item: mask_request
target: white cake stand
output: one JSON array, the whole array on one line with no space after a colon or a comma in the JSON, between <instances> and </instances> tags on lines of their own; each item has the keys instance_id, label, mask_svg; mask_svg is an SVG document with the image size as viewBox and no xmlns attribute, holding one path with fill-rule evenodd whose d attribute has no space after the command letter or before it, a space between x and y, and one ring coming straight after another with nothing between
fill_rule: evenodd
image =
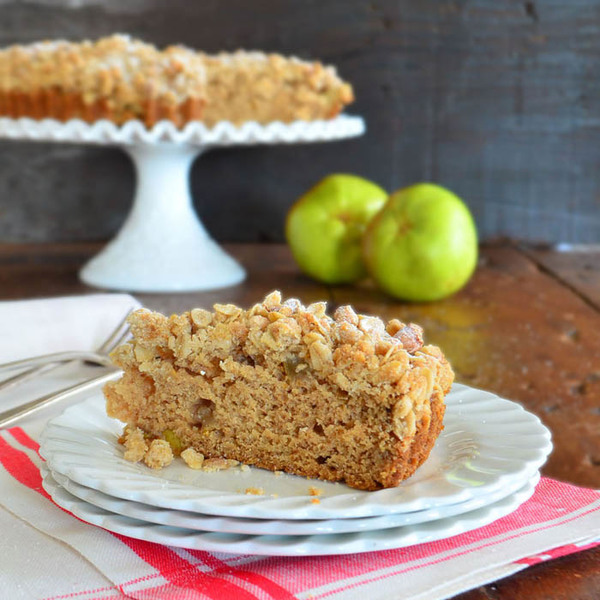
<instances>
[{"instance_id":1,"label":"white cake stand","mask_svg":"<svg viewBox=\"0 0 600 600\"><path fill-rule=\"evenodd\" d=\"M196 121L179 130L170 122L164 120L148 130L140 121L131 121L120 127L106 120L90 124L77 120L64 123L49 119L40 121L24 118L18 119L0 118L0 138L21 140L118 146L133 158L137 175L137 184L132 208L123 226L114 239L82 268L80 276L85 283L102 288L144 292L157 292L207 290L235 285L245 278L245 270L210 237L194 210L189 188L189 171L194 158L211 148L243 145L320 142L337 140L361 135L366 129L361 117L342 115L329 121L259 124L251 121L239 127L223 121L211 129Z\"/></svg>"}]
</instances>

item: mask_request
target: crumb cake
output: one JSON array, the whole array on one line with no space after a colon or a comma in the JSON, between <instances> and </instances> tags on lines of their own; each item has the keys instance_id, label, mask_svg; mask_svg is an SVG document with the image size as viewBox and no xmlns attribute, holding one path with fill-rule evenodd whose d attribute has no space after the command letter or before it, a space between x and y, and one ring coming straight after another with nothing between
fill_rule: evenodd
<instances>
[{"instance_id":1,"label":"crumb cake","mask_svg":"<svg viewBox=\"0 0 600 600\"><path fill-rule=\"evenodd\" d=\"M335 116L354 99L351 86L339 78L334 68L274 54L242 51L209 55L179 46L171 46L163 50L125 35L115 35L95 41L71 42L58 40L11 46L0 51L0 115L13 117L52 118L65 121L75 117L90 122L105 118L120 124L136 118L150 126L165 118L180 126L192 120L201 120L209 125L225 120L238 124L251 120L262 122L327 119Z\"/></svg>"},{"instance_id":2,"label":"crumb cake","mask_svg":"<svg viewBox=\"0 0 600 600\"><path fill-rule=\"evenodd\" d=\"M444 399L453 381L453 371L438 347L423 344L422 328L393 319L386 324L378 318L356 314L350 306L339 307L330 318L323 301L304 307L296 298L283 301L278 291L247 311L232 304L215 304L213 312L200 309L169 317L143 309L129 317L133 339L116 350L111 357L124 372L122 378L106 385L107 414L126 423L124 438L126 458L145 461L151 466L160 466L160 451L167 465L175 454L189 455L196 469L208 460L219 459L331 481L342 481L355 488L369 490L395 486L410 475L426 460L443 426ZM154 443L168 440L172 453Z\"/></svg>"}]
</instances>

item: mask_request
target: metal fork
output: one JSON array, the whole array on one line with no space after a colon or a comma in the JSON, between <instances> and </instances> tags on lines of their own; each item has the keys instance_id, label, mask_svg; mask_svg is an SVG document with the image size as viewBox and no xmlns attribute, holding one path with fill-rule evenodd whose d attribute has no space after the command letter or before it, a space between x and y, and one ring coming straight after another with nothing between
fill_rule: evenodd
<instances>
[{"instance_id":1,"label":"metal fork","mask_svg":"<svg viewBox=\"0 0 600 600\"><path fill-rule=\"evenodd\" d=\"M51 371L68 362L86 361L91 363L110 367L112 364L108 355L116 347L127 340L130 336L127 320L132 311L128 312L102 344L95 352L80 351L53 353L5 363L0 365L0 372L17 369L27 369L27 370L0 382L0 391L11 388Z\"/></svg>"},{"instance_id":2,"label":"metal fork","mask_svg":"<svg viewBox=\"0 0 600 600\"><path fill-rule=\"evenodd\" d=\"M12 386L52 370L65 362L73 362L90 359L97 364L112 366L107 354L130 337L130 333L126 322L131 310L118 325L96 352L77 352L55 353L0 365L0 370L21 368L34 364L40 365L16 376L8 380ZM70 398L82 392L90 390L119 376L122 371L113 368L110 372L75 385L70 386L0 413L0 428L5 427L48 406ZM4 386L0 389L5 389L10 386Z\"/></svg>"}]
</instances>

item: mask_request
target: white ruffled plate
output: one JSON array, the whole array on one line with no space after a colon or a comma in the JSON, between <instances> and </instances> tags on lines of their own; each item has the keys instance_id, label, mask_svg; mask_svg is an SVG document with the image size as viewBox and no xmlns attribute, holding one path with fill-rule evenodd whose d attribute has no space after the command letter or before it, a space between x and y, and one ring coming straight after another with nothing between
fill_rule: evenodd
<instances>
[{"instance_id":1,"label":"white ruffled plate","mask_svg":"<svg viewBox=\"0 0 600 600\"><path fill-rule=\"evenodd\" d=\"M399 548L446 538L484 526L512 512L532 495L539 476L531 480L515 493L497 502L480 509L456 516L420 524L365 532L299 536L283 535L250 535L201 531L155 524L106 511L74 496L56 483L48 472L42 484L56 503L84 521L114 532L134 538L171 546L215 552L280 556L337 555Z\"/></svg>"},{"instance_id":2,"label":"white ruffled plate","mask_svg":"<svg viewBox=\"0 0 600 600\"><path fill-rule=\"evenodd\" d=\"M279 476L272 472L254 468L244 471L238 468L212 473L191 470L180 460L159 471L150 470L145 465L124 460L122 448L117 441L123 425L105 415L103 396L99 393L81 404L70 408L49 423L42 436L41 452L51 469L78 483L113 496L160 507L213 515L266 519L336 519L386 515L438 508L488 495L519 481L524 483L544 462L552 447L549 432L539 419L515 403L463 385L455 385L447 398L446 425L429 458L413 476L395 488L369 492L352 489L345 485L312 480L286 474ZM311 486L320 488L319 503L308 493ZM262 488L265 493L260 496L243 493L249 488Z\"/></svg>"},{"instance_id":3,"label":"white ruffled plate","mask_svg":"<svg viewBox=\"0 0 600 600\"><path fill-rule=\"evenodd\" d=\"M486 496L479 496L465 502L426 510L364 518L327 520L274 520L228 517L222 517L158 507L113 497L79 484L54 471L51 476L54 481L74 496L91 504L113 513L152 523L200 531L212 531L224 533L236 533L256 535L311 535L370 531L418 524L463 514L494 503L514 493L523 486L523 482L517 481ZM536 483L539 479L539 471L528 480Z\"/></svg>"}]
</instances>

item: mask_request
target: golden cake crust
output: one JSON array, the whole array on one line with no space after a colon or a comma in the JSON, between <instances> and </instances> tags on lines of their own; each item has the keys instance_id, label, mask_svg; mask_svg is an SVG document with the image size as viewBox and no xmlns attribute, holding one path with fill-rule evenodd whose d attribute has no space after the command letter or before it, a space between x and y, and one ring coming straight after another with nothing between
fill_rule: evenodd
<instances>
[{"instance_id":1,"label":"golden cake crust","mask_svg":"<svg viewBox=\"0 0 600 600\"><path fill-rule=\"evenodd\" d=\"M277 291L247 311L233 305L215 305L214 313L200 309L168 317L142 309L130 318L133 340L113 353L114 362L124 370L123 378L105 386L108 414L142 430L150 437L176 440L177 449L191 447L207 458L228 458L264 468L334 481L344 480L350 486L366 490L394 486L407 477L427 458L443 426L444 398L454 378L450 366L437 346L424 346L420 327L393 320L385 324L378 318L356 314L351 307L339 307L330 318L323 302L304 307L296 300L283 301Z\"/></svg>"},{"instance_id":2,"label":"golden cake crust","mask_svg":"<svg viewBox=\"0 0 600 600\"><path fill-rule=\"evenodd\" d=\"M90 122L104 117L119 124L136 118L150 125L167 118L180 127L191 120L201 120L210 125L225 119L237 124L252 120L262 122L325 119L335 116L353 99L352 88L337 76L334 68L273 54L240 51L212 56L179 46L171 46L163 50L125 35L114 35L94 42L88 41L79 42L55 41L12 46L0 51L0 114L13 117L52 118L65 121L75 117Z\"/></svg>"}]
</instances>

